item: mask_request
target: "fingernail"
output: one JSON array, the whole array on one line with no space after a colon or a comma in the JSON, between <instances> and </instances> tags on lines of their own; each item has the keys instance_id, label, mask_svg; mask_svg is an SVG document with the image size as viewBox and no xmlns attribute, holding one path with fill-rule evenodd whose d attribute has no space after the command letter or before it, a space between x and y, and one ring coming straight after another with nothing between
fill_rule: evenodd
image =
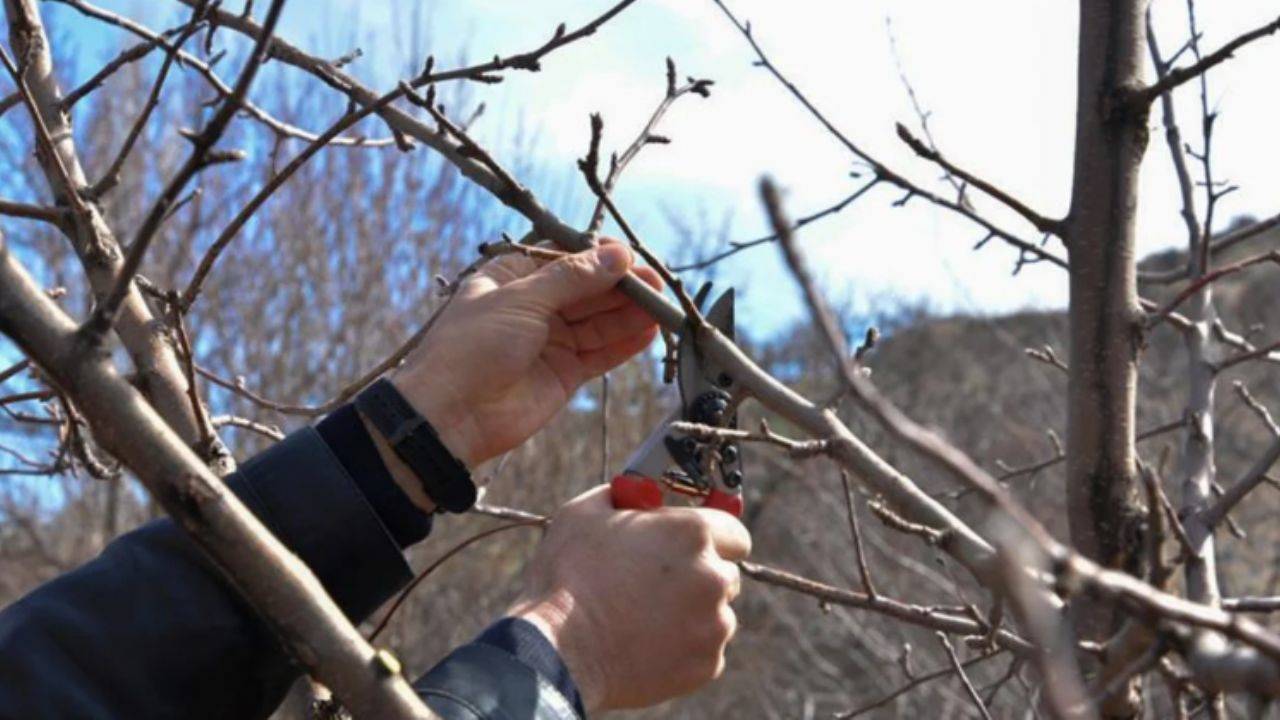
<instances>
[{"instance_id":1,"label":"fingernail","mask_svg":"<svg viewBox=\"0 0 1280 720\"><path fill-rule=\"evenodd\" d=\"M622 245L614 243L600 245L595 251L597 258L604 268L610 272L617 274L623 272L629 267L631 259L630 251Z\"/></svg>"}]
</instances>

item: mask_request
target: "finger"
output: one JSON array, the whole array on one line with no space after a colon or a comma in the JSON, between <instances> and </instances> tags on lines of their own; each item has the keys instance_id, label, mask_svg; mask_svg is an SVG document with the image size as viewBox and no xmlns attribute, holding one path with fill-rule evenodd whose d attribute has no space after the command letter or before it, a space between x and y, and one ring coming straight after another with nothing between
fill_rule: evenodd
<instances>
[{"instance_id":1,"label":"finger","mask_svg":"<svg viewBox=\"0 0 1280 720\"><path fill-rule=\"evenodd\" d=\"M614 288L600 295L583 299L562 309L561 313L568 322L577 322L597 313L610 311L633 302L623 291L618 288ZM643 282L656 290L661 290L663 283L660 275L652 267L636 265L632 267L631 272Z\"/></svg>"},{"instance_id":2,"label":"finger","mask_svg":"<svg viewBox=\"0 0 1280 720\"><path fill-rule=\"evenodd\" d=\"M548 320L548 332L547 345L558 347L576 355L577 351L576 335L569 325L558 315L552 315Z\"/></svg>"},{"instance_id":3,"label":"finger","mask_svg":"<svg viewBox=\"0 0 1280 720\"><path fill-rule=\"evenodd\" d=\"M560 313L565 320L570 323L579 322L597 314L612 311L632 303L630 299L619 289L615 287L604 293L581 300L571 304L562 309Z\"/></svg>"},{"instance_id":4,"label":"finger","mask_svg":"<svg viewBox=\"0 0 1280 720\"><path fill-rule=\"evenodd\" d=\"M562 507L562 511L572 509L576 511L592 513L602 513L614 511L611 498L610 485L602 484L591 488L570 500Z\"/></svg>"},{"instance_id":5,"label":"finger","mask_svg":"<svg viewBox=\"0 0 1280 720\"><path fill-rule=\"evenodd\" d=\"M596 377L616 367L645 349L651 343L658 333L657 326L650 326L649 329L641 332L602 348L581 353L578 356L583 375L582 381Z\"/></svg>"},{"instance_id":6,"label":"finger","mask_svg":"<svg viewBox=\"0 0 1280 720\"><path fill-rule=\"evenodd\" d=\"M717 573L724 578L727 596L727 599L731 602L737 598L741 592L741 573L740 569L736 563L721 559L716 559L712 561Z\"/></svg>"},{"instance_id":7,"label":"finger","mask_svg":"<svg viewBox=\"0 0 1280 720\"><path fill-rule=\"evenodd\" d=\"M659 273L653 268L646 265L634 267L632 271L635 275L648 285L657 290L662 290L664 283Z\"/></svg>"},{"instance_id":8,"label":"finger","mask_svg":"<svg viewBox=\"0 0 1280 720\"><path fill-rule=\"evenodd\" d=\"M588 250L563 257L538 269L526 277L511 283L510 287L524 293L533 302L550 311L558 311L576 302L602 294L614 287L633 265L633 257L630 250L617 244L610 243Z\"/></svg>"},{"instance_id":9,"label":"finger","mask_svg":"<svg viewBox=\"0 0 1280 720\"><path fill-rule=\"evenodd\" d=\"M537 270L540 264L537 260L529 256L516 253L511 253L496 257L482 264L474 276L491 279L497 285L501 286L527 276Z\"/></svg>"},{"instance_id":10,"label":"finger","mask_svg":"<svg viewBox=\"0 0 1280 720\"><path fill-rule=\"evenodd\" d=\"M595 315L583 321L569 326L574 344L579 352L597 350L635 335L647 331L656 324L650 315L634 304L630 304L612 312Z\"/></svg>"},{"instance_id":11,"label":"finger","mask_svg":"<svg viewBox=\"0 0 1280 720\"><path fill-rule=\"evenodd\" d=\"M713 544L718 555L723 559L730 562L744 560L749 556L752 545L751 535L744 525L736 518L730 514L721 510L713 509L695 508L694 511L701 513L711 529Z\"/></svg>"}]
</instances>

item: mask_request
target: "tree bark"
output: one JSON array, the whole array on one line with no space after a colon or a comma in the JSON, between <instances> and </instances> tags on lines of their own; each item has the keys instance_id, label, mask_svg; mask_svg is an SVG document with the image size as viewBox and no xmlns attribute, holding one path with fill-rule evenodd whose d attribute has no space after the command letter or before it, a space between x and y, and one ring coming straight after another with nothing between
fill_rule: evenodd
<instances>
[{"instance_id":1,"label":"tree bark","mask_svg":"<svg viewBox=\"0 0 1280 720\"><path fill-rule=\"evenodd\" d=\"M4 0L9 23L10 43L25 81L34 98L36 109L49 131L56 159L43 152L36 152L53 196L65 206L71 192L83 197L89 184L76 150L70 116L62 110L62 95L54 70L49 42L35 0ZM165 325L155 316L134 284L121 306L115 329L136 367L138 385L163 419L188 445L195 446L202 441L198 413L206 410L194 407L187 390L187 381ZM94 200L85 198L84 213L73 213L72 221L63 228L81 262L95 297L100 300L112 290L124 258L118 241ZM199 448L201 455L222 476L234 470L234 461L215 435L211 447ZM75 188L65 187L55 163L60 161Z\"/></svg>"},{"instance_id":2,"label":"tree bark","mask_svg":"<svg viewBox=\"0 0 1280 720\"><path fill-rule=\"evenodd\" d=\"M1071 542L1081 553L1103 565L1139 573L1143 560L1141 495L1136 466L1135 428L1137 372L1143 314L1138 302L1136 282L1135 229L1140 164L1148 141L1147 104L1127 102L1134 91L1142 86L1145 50L1145 0L1080 0L1077 115L1072 200L1066 229L1070 269L1070 340L1066 497ZM1101 641L1117 630L1120 619L1115 610L1098 603L1076 602L1072 618L1080 637ZM1103 714L1117 718L1141 711L1136 684L1103 703Z\"/></svg>"},{"instance_id":3,"label":"tree bark","mask_svg":"<svg viewBox=\"0 0 1280 720\"><path fill-rule=\"evenodd\" d=\"M1107 566L1131 569L1141 560L1141 539L1133 533L1141 516L1134 444L1135 399L1142 314L1136 294L1135 225L1140 162L1148 140L1145 105L1127 104L1127 95L1140 86L1145 44L1144 0L1081 0L1077 126L1072 203L1069 218L1070 294L1070 365L1067 458L1070 539L1083 554ZM1086 612L1078 620L1081 633L1100 640L1113 625L1106 612Z\"/></svg>"},{"instance_id":4,"label":"tree bark","mask_svg":"<svg viewBox=\"0 0 1280 720\"><path fill-rule=\"evenodd\" d=\"M260 612L299 664L325 685L359 718L434 718L394 667L389 667L348 621L304 563L278 541L173 432L133 386L117 373L106 350L87 339L72 321L35 283L9 252L0 235L0 327L84 413L98 443L128 465L172 517L182 525L250 604Z\"/></svg>"}]
</instances>

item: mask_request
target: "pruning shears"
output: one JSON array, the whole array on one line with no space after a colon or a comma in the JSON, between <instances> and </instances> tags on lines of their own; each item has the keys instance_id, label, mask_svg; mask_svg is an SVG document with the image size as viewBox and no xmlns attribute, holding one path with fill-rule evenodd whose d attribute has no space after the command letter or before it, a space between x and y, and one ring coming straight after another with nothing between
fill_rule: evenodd
<instances>
[{"instance_id":1,"label":"pruning shears","mask_svg":"<svg viewBox=\"0 0 1280 720\"><path fill-rule=\"evenodd\" d=\"M688 431L675 421L713 428L732 428L736 426L736 410L745 396L732 377L700 352L694 337L696 329L687 323L676 340L676 384L681 405L660 423L632 455L621 474L614 477L611 483L611 495L614 507L621 509L653 509L662 506L667 492L698 499L702 506L722 510L740 518L743 510L741 456L736 442L716 437L713 433ZM704 315L704 320L732 340L734 336L734 291L730 289L718 297ZM700 307L711 289L708 283L698 292L695 302Z\"/></svg>"}]
</instances>

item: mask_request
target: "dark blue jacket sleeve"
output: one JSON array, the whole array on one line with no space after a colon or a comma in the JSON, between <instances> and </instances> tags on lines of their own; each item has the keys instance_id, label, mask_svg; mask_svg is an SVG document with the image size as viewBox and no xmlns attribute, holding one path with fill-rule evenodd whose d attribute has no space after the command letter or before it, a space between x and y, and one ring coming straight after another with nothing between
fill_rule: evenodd
<instances>
[{"instance_id":1,"label":"dark blue jacket sleeve","mask_svg":"<svg viewBox=\"0 0 1280 720\"><path fill-rule=\"evenodd\" d=\"M162 519L121 537L92 562L43 586L0 613L0 718L185 718L262 718L275 709L298 672L273 635L176 526ZM361 621L412 578L400 547L343 464L313 428L303 429L245 464L227 483L246 505L310 567L351 620ZM517 654L473 642L429 673L417 686L433 708L447 717L544 719L577 717L552 711L573 705ZM518 693L519 688L534 688L532 696ZM475 661L476 653L488 653L487 661ZM459 687L458 675L469 679Z\"/></svg>"}]
</instances>

